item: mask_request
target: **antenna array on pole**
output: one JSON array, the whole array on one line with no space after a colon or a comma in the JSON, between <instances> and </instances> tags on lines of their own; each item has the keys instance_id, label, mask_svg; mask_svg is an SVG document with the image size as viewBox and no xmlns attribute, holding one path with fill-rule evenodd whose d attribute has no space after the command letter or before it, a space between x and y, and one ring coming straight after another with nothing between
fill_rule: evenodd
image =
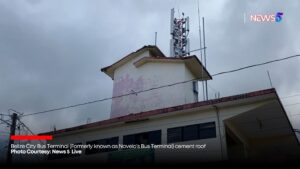
<instances>
[{"instance_id":1,"label":"antenna array on pole","mask_svg":"<svg viewBox=\"0 0 300 169\"><path fill-rule=\"evenodd\" d=\"M170 41L170 56L173 57L183 57L190 54L189 47L189 39L187 38L189 30L189 17L184 18L184 13L182 13L182 18L177 19L177 18L174 17L175 12L173 7L171 10L171 24L170 22L171 27L171 31L170 31L172 38Z\"/></svg>"}]
</instances>

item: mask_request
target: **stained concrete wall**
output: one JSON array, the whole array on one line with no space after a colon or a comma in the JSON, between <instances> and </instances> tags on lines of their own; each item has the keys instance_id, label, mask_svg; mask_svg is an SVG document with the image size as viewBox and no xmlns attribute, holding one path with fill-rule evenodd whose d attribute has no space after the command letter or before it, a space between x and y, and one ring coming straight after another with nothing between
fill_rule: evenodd
<instances>
[{"instance_id":1,"label":"stained concrete wall","mask_svg":"<svg viewBox=\"0 0 300 169\"><path fill-rule=\"evenodd\" d=\"M180 105L197 101L197 96L194 95L192 82L154 90L136 94L133 93L136 92L165 85L188 80L195 78L185 65L184 63L149 62L139 67L135 67L134 62L144 57L149 57L150 53L146 51L130 61L116 69L114 73L113 96L117 96L132 93L131 95L113 99L111 107L111 118L126 115L132 113L144 112L147 111L162 108Z\"/></svg>"}]
</instances>

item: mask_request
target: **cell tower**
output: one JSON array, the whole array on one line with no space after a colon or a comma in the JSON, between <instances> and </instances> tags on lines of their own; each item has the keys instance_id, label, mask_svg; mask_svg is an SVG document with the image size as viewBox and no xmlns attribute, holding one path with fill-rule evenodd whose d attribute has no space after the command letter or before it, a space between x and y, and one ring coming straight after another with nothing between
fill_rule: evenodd
<instances>
[{"instance_id":1,"label":"cell tower","mask_svg":"<svg viewBox=\"0 0 300 169\"><path fill-rule=\"evenodd\" d=\"M171 10L171 24L170 22L171 27L171 31L170 31L172 38L170 41L170 56L173 57L183 57L189 55L190 50L189 47L189 39L187 38L189 31L189 17L184 18L184 13L182 13L182 18L177 19L177 18L174 17L175 12L173 7Z\"/></svg>"}]
</instances>

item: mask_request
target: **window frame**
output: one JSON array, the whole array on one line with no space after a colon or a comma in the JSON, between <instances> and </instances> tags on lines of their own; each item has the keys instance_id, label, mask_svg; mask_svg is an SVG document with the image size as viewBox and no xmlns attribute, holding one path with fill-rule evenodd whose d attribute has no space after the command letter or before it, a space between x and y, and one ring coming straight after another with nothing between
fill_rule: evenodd
<instances>
[{"instance_id":1,"label":"window frame","mask_svg":"<svg viewBox=\"0 0 300 169\"><path fill-rule=\"evenodd\" d=\"M167 143L186 142L184 141L200 140L205 139L216 138L216 122L214 121L210 122L200 123L189 125L181 126L170 128L167 129ZM184 133L189 131L188 128L191 127L195 127L193 133L194 131L194 134L188 133ZM176 132L176 130L178 130L177 133L179 135L177 139L172 138L172 135L170 134L177 135L175 134L170 132ZM205 134L204 135L202 138L203 131L209 132ZM193 136L189 136L187 135L195 135ZM209 133L210 132L212 133Z\"/></svg>"}]
</instances>

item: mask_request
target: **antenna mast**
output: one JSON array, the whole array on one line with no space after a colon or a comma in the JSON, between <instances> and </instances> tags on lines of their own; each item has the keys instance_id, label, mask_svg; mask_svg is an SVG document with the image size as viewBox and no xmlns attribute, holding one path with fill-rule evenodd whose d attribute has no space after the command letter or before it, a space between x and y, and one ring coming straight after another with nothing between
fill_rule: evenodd
<instances>
[{"instance_id":1,"label":"antenna mast","mask_svg":"<svg viewBox=\"0 0 300 169\"><path fill-rule=\"evenodd\" d=\"M197 0L197 8L198 16L199 32L199 41L200 49L202 49L202 43L201 28L200 13L199 0ZM202 81L202 88L203 100L206 100L206 93L205 86L205 82ZM200 59L203 64L203 57L202 52L203 54L202 50L198 51L200 52L200 58L202 59ZM203 72L204 70L202 65L202 79L204 75ZM205 48L204 49L205 51Z\"/></svg>"},{"instance_id":2,"label":"antenna mast","mask_svg":"<svg viewBox=\"0 0 300 169\"><path fill-rule=\"evenodd\" d=\"M170 24L171 26L170 33L172 37L172 38L170 41L170 57L183 57L189 55L190 51L189 46L189 39L187 38L189 30L189 17L184 18L184 13L182 13L182 18L177 19L177 18L174 17L175 11L173 7L171 10L171 17Z\"/></svg>"},{"instance_id":3,"label":"antenna mast","mask_svg":"<svg viewBox=\"0 0 300 169\"><path fill-rule=\"evenodd\" d=\"M204 50L203 57L204 65L206 68L206 51L205 36L205 28L204 17L202 17L202 19L203 25L202 23L203 29L202 28L203 32L203 40ZM206 97L206 100L208 100L208 91L207 84L207 80L205 80L205 91L206 95L205 93Z\"/></svg>"}]
</instances>

